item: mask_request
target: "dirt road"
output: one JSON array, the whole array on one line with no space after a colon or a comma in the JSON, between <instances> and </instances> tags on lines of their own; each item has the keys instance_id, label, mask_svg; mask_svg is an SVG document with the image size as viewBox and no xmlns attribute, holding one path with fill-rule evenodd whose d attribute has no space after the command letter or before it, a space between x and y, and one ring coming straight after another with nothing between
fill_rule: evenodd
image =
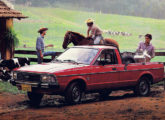
<instances>
[{"instance_id":1,"label":"dirt road","mask_svg":"<svg viewBox=\"0 0 165 120\"><path fill-rule=\"evenodd\" d=\"M7 93L0 93L0 120L112 120L110 119L119 120L161 120L165 119L165 93L163 87L164 86L156 86L158 87L153 87L152 90L151 95L148 97L136 97L132 92L128 92L118 91L112 93L107 100L100 100L98 95L96 94L91 95L87 95L87 98L83 100L82 104L70 106L66 104L65 105L64 99L58 96L45 96L41 104L41 108L33 108L29 107L28 102L28 100L26 96L22 94L18 95L15 95Z\"/></svg>"}]
</instances>

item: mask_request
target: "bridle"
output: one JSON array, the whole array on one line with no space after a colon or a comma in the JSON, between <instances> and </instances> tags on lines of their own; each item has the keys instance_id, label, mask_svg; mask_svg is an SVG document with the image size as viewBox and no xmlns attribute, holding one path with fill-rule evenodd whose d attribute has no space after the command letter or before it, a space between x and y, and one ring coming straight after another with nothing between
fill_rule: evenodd
<instances>
[{"instance_id":1,"label":"bridle","mask_svg":"<svg viewBox=\"0 0 165 120\"><path fill-rule=\"evenodd\" d=\"M68 40L66 46L68 46L72 41L71 36L72 38L71 33L69 33L68 36Z\"/></svg>"},{"instance_id":2,"label":"bridle","mask_svg":"<svg viewBox=\"0 0 165 120\"><path fill-rule=\"evenodd\" d=\"M68 34L68 38L67 47L72 41L73 43L72 39L73 41L71 33ZM79 42L75 40L77 44Z\"/></svg>"}]
</instances>

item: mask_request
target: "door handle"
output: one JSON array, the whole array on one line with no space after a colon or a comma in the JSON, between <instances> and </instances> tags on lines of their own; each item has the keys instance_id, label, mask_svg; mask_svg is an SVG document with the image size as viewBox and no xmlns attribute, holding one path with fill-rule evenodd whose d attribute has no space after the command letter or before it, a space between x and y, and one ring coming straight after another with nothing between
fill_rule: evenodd
<instances>
[{"instance_id":1,"label":"door handle","mask_svg":"<svg viewBox=\"0 0 165 120\"><path fill-rule=\"evenodd\" d=\"M112 68L112 70L118 70L116 68Z\"/></svg>"}]
</instances>

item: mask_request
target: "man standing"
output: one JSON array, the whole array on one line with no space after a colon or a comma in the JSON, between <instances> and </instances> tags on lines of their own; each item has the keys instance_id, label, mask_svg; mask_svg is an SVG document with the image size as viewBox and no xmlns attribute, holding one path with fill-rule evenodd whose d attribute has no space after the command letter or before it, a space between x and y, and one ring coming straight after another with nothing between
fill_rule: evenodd
<instances>
[{"instance_id":1,"label":"man standing","mask_svg":"<svg viewBox=\"0 0 165 120\"><path fill-rule=\"evenodd\" d=\"M145 51L146 49L146 51L151 57L152 58L146 57L146 62L150 62L151 59L155 57L155 49L153 45L151 44L152 36L151 34L146 34L145 37L145 42L140 42L138 47L137 50L138 51Z\"/></svg>"},{"instance_id":2,"label":"man standing","mask_svg":"<svg viewBox=\"0 0 165 120\"><path fill-rule=\"evenodd\" d=\"M43 61L43 57L46 56L50 56L48 55L53 56L57 55L56 54L56 52L51 51L45 52L45 50L44 52L45 48L49 47L53 47L53 45L52 44L45 46L44 43L44 37L46 34L46 30L47 32L48 28L42 28L38 30L38 33L40 33L40 35L37 39L36 43L36 47L38 59L38 64L41 64Z\"/></svg>"},{"instance_id":3,"label":"man standing","mask_svg":"<svg viewBox=\"0 0 165 120\"><path fill-rule=\"evenodd\" d=\"M87 22L86 23L88 27L87 33L87 37L92 37L94 40L94 44L100 44L101 40L103 40L102 33L103 33L101 29L97 26L94 24L94 20L90 19L89 19L85 21Z\"/></svg>"}]
</instances>

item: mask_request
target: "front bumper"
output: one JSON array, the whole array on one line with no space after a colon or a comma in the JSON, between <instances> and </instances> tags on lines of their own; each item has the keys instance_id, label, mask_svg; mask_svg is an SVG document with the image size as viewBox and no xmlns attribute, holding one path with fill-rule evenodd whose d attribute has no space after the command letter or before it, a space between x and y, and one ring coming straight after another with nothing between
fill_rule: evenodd
<instances>
[{"instance_id":1,"label":"front bumper","mask_svg":"<svg viewBox=\"0 0 165 120\"><path fill-rule=\"evenodd\" d=\"M12 79L11 78L10 83L14 86L20 86L22 84L31 85L32 88L48 88L52 89L53 87L53 89L58 88L60 88L60 86L56 84L52 83L40 83L34 82L20 81L16 81Z\"/></svg>"}]
</instances>

